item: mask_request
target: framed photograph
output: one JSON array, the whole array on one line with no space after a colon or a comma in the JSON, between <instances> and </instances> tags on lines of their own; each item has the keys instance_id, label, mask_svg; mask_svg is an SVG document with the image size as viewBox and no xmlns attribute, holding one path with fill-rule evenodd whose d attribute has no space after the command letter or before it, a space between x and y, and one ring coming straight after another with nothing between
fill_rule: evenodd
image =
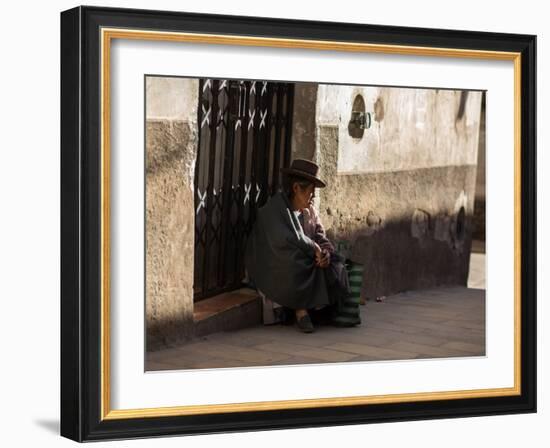
<instances>
[{"instance_id":1,"label":"framed photograph","mask_svg":"<svg viewBox=\"0 0 550 448\"><path fill-rule=\"evenodd\" d=\"M536 412L536 36L465 31L86 7L61 12L61 435L77 441L130 438Z\"/></svg>"}]
</instances>

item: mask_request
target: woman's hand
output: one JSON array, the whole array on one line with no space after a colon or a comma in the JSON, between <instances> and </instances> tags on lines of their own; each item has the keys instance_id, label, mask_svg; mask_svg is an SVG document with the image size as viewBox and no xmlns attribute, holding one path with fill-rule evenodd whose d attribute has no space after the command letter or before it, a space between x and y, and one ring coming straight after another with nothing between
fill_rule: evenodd
<instances>
[{"instance_id":1,"label":"woman's hand","mask_svg":"<svg viewBox=\"0 0 550 448\"><path fill-rule=\"evenodd\" d=\"M314 242L315 246L315 262L316 266L318 266L322 268L326 268L329 265L330 261L330 254L328 250L322 250L318 244Z\"/></svg>"},{"instance_id":2,"label":"woman's hand","mask_svg":"<svg viewBox=\"0 0 550 448\"><path fill-rule=\"evenodd\" d=\"M329 266L330 262L330 252L327 250L323 250L322 253L320 261L318 265L322 268L325 268Z\"/></svg>"},{"instance_id":3,"label":"woman's hand","mask_svg":"<svg viewBox=\"0 0 550 448\"><path fill-rule=\"evenodd\" d=\"M314 246L315 254L315 263L318 267L319 266L323 255L322 251L320 247L317 243L313 242Z\"/></svg>"}]
</instances>

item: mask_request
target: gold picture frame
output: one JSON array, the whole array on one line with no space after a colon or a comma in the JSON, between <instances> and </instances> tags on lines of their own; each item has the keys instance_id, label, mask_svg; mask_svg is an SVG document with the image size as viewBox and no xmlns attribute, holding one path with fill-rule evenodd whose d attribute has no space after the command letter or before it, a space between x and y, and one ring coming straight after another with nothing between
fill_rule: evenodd
<instances>
[{"instance_id":1,"label":"gold picture frame","mask_svg":"<svg viewBox=\"0 0 550 448\"><path fill-rule=\"evenodd\" d=\"M345 24L317 23L309 36L303 36L298 22L224 17L228 27L242 26L242 35L224 31L218 17L164 12L140 12L138 19L131 11L79 7L62 13L62 173L62 227L73 230L63 239L62 258L62 434L77 441L152 435L303 426L410 418L398 405L409 403L416 414L432 417L510 412L533 412L535 408L535 309L534 278L536 270L535 238L534 139L529 133L534 125L534 36L500 35L496 41L490 33L477 33L411 29L404 37L395 38L395 28ZM514 386L506 388L292 400L129 409L111 409L110 247L111 123L111 43L117 39L320 50L512 61L514 66L514 236L514 314ZM263 21L271 24L271 35L256 35L251 31ZM346 40L347 35L356 30L362 31L361 41ZM322 39L323 30L339 35L339 39ZM100 121L94 127L93 110L98 110ZM76 259L81 260L77 270L67 266ZM85 227L95 229L85 238L81 237ZM93 278L98 280L85 292L80 285L89 285ZM86 141L77 129L84 129L91 140ZM95 68L97 79L84 73ZM84 188L73 190L81 182L88 182ZM279 37L288 34L290 29L295 37ZM83 377L82 369L92 373ZM178 23L180 30L174 30L174 23ZM75 223L75 216L84 218ZM80 417L74 417L75 407Z\"/></svg>"}]
</instances>

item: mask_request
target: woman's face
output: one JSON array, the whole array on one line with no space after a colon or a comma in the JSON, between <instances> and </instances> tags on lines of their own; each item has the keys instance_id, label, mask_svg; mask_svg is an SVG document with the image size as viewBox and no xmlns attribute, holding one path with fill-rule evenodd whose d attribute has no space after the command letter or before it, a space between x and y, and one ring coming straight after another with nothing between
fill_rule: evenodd
<instances>
[{"instance_id":1,"label":"woman's face","mask_svg":"<svg viewBox=\"0 0 550 448\"><path fill-rule=\"evenodd\" d=\"M302 187L297 183L293 183L293 193L294 193L292 201L295 209L300 210L307 208L313 204L313 200L315 196L315 188L314 184L309 184L306 188Z\"/></svg>"}]
</instances>

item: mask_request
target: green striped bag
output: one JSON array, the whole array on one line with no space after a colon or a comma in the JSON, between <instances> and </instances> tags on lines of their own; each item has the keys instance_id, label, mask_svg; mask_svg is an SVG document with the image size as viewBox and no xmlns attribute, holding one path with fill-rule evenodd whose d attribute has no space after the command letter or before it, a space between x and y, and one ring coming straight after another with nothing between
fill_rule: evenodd
<instances>
[{"instance_id":1,"label":"green striped bag","mask_svg":"<svg viewBox=\"0 0 550 448\"><path fill-rule=\"evenodd\" d=\"M349 327L361 324L360 307L360 293L362 284L363 272L363 265L349 261L346 264L349 280L351 293L339 304L338 309L333 319L333 324L337 326Z\"/></svg>"}]
</instances>

